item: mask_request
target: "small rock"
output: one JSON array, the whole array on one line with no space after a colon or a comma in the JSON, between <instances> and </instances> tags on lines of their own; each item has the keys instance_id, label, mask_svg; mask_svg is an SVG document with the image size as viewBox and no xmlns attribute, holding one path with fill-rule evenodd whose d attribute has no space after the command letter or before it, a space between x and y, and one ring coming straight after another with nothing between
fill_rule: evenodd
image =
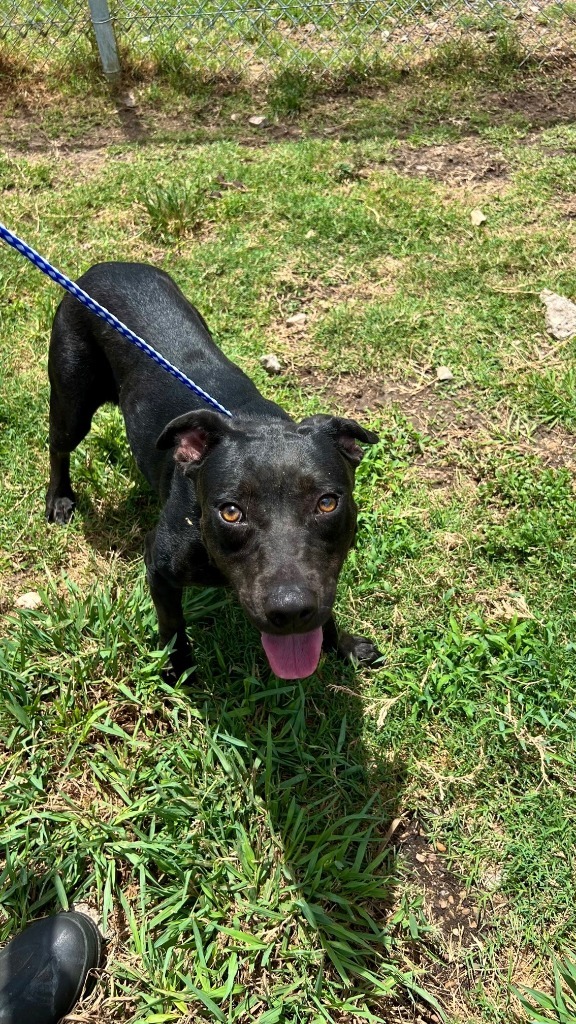
<instances>
[{"instance_id":1,"label":"small rock","mask_svg":"<svg viewBox=\"0 0 576 1024\"><path fill-rule=\"evenodd\" d=\"M471 223L475 226L479 226L486 222L487 218L481 209L475 209L471 212L470 217Z\"/></svg>"},{"instance_id":2,"label":"small rock","mask_svg":"<svg viewBox=\"0 0 576 1024\"><path fill-rule=\"evenodd\" d=\"M286 324L291 326L305 323L307 320L307 316L304 312L300 312L291 316L286 320Z\"/></svg>"},{"instance_id":3,"label":"small rock","mask_svg":"<svg viewBox=\"0 0 576 1024\"><path fill-rule=\"evenodd\" d=\"M448 907L448 903L447 901L443 899L444 900L440 900L438 904L441 909L447 909Z\"/></svg>"},{"instance_id":4,"label":"small rock","mask_svg":"<svg viewBox=\"0 0 576 1024\"><path fill-rule=\"evenodd\" d=\"M545 288L540 294L540 298L546 307L546 326L548 333L557 339L564 340L576 335L576 305L564 297L552 292Z\"/></svg>"},{"instance_id":5,"label":"small rock","mask_svg":"<svg viewBox=\"0 0 576 1024\"><path fill-rule=\"evenodd\" d=\"M439 841L438 840L435 844L436 850L441 853L445 853L447 849L446 845Z\"/></svg>"},{"instance_id":6,"label":"small rock","mask_svg":"<svg viewBox=\"0 0 576 1024\"><path fill-rule=\"evenodd\" d=\"M420 863L425 863L427 859L425 854L418 853L415 855L415 859Z\"/></svg>"},{"instance_id":7,"label":"small rock","mask_svg":"<svg viewBox=\"0 0 576 1024\"><path fill-rule=\"evenodd\" d=\"M15 602L15 606L20 609L27 610L35 610L41 607L43 602L39 593L33 591L31 592L27 592L21 595Z\"/></svg>"},{"instance_id":8,"label":"small rock","mask_svg":"<svg viewBox=\"0 0 576 1024\"><path fill-rule=\"evenodd\" d=\"M439 382L445 382L449 381L453 379L453 374L451 370L446 366L440 366L436 368L436 377Z\"/></svg>"},{"instance_id":9,"label":"small rock","mask_svg":"<svg viewBox=\"0 0 576 1024\"><path fill-rule=\"evenodd\" d=\"M316 231L312 229L311 229L305 234L305 239L310 239L316 236Z\"/></svg>"},{"instance_id":10,"label":"small rock","mask_svg":"<svg viewBox=\"0 0 576 1024\"><path fill-rule=\"evenodd\" d=\"M260 359L260 363L269 375L277 375L282 373L282 366L279 360L274 354L270 353L262 356Z\"/></svg>"},{"instance_id":11,"label":"small rock","mask_svg":"<svg viewBox=\"0 0 576 1024\"><path fill-rule=\"evenodd\" d=\"M254 115L249 118L248 121L249 124L256 127L260 127L264 126L268 124L268 119L264 116L259 116Z\"/></svg>"}]
</instances>

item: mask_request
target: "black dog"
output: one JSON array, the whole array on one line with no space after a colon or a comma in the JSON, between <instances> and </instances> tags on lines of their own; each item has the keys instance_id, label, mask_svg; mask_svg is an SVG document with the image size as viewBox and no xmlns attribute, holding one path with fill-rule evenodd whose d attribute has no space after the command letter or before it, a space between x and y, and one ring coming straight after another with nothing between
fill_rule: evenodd
<instances>
[{"instance_id":1,"label":"black dog","mask_svg":"<svg viewBox=\"0 0 576 1024\"><path fill-rule=\"evenodd\" d=\"M145 560L163 646L175 637L171 668L178 675L192 663L182 610L182 588L188 585L231 585L251 623L261 632L263 645L273 671L281 678L304 678L315 671L322 646L364 663L374 663L380 652L366 639L338 633L331 613L338 577L356 530L356 509L352 496L355 468L364 454L356 441L374 444L378 437L352 420L318 414L297 424L279 407L263 398L247 376L218 350L203 319L167 274L150 266L126 263L96 264L78 281L82 287L233 413L232 419L206 408L189 410L195 400L188 389L69 295L62 300L54 319L49 356L50 398L50 481L46 502L47 520L65 524L72 515L75 500L69 473L69 455L88 433L94 412L107 401L119 404L138 466L163 504L158 526L147 538Z\"/></svg>"}]
</instances>

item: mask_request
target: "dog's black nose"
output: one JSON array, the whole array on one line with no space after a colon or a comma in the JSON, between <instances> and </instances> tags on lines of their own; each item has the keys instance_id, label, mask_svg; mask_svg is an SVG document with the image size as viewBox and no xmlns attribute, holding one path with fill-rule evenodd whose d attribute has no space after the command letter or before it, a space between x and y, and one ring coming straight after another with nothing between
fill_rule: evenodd
<instances>
[{"instance_id":1,"label":"dog's black nose","mask_svg":"<svg viewBox=\"0 0 576 1024\"><path fill-rule=\"evenodd\" d=\"M311 621L318 609L317 601L313 592L306 587L298 586L283 585L275 588L269 592L264 607L264 611L268 620L274 627L288 631L302 631Z\"/></svg>"}]
</instances>

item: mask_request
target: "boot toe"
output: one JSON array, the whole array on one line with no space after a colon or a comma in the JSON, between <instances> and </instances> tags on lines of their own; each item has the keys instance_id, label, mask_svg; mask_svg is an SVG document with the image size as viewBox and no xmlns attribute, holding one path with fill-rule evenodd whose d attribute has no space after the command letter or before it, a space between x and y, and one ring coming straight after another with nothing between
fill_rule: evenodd
<instances>
[{"instance_id":1,"label":"boot toe","mask_svg":"<svg viewBox=\"0 0 576 1024\"><path fill-rule=\"evenodd\" d=\"M35 921L0 950L0 1024L55 1024L70 1011L82 993L90 971L99 965L102 948L102 940L97 927L87 915L72 911Z\"/></svg>"}]
</instances>

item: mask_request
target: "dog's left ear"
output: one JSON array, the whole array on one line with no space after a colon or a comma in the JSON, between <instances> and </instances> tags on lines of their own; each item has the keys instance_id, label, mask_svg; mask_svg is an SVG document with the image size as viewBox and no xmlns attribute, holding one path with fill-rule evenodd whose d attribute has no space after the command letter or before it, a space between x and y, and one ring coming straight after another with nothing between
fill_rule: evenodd
<instances>
[{"instance_id":1,"label":"dog's left ear","mask_svg":"<svg viewBox=\"0 0 576 1024\"><path fill-rule=\"evenodd\" d=\"M164 450L174 447L174 460L190 468L199 466L214 447L220 442L222 438L232 430L228 419L216 412L208 410L195 410L178 417L170 422L165 428L156 443L157 448Z\"/></svg>"},{"instance_id":2,"label":"dog's left ear","mask_svg":"<svg viewBox=\"0 0 576 1024\"><path fill-rule=\"evenodd\" d=\"M359 464L364 455L363 449L355 442L359 441L365 444L375 444L378 440L378 434L364 428L354 420L345 418L320 414L304 419L297 428L304 433L311 433L317 431L323 431L332 437L339 451L355 466Z\"/></svg>"}]
</instances>

